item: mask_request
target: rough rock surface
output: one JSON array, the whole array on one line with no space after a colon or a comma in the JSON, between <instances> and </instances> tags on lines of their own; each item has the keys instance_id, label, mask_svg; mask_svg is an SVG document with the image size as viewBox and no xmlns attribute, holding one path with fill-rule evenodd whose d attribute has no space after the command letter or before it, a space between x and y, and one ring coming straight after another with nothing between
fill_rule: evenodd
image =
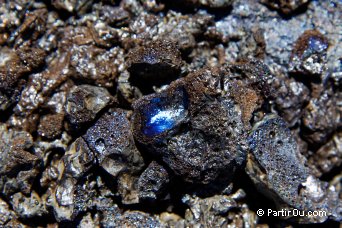
<instances>
[{"instance_id":1,"label":"rough rock surface","mask_svg":"<svg viewBox=\"0 0 342 228\"><path fill-rule=\"evenodd\" d=\"M65 106L66 116L69 121L71 125L77 128L81 128L83 125L88 123L94 120L97 114L109 104L111 100L111 96L105 88L88 85L79 85L81 86L76 86L71 89L67 97L67 100Z\"/></svg>"},{"instance_id":2,"label":"rough rock surface","mask_svg":"<svg viewBox=\"0 0 342 228\"><path fill-rule=\"evenodd\" d=\"M0 227L257 227L297 227L299 223L325 227L337 227L341 224L342 158L341 153L342 79L342 38L341 1L295 0L104 0L0 1ZM316 210L327 212L321 216L260 216L258 209L311 211Z\"/></svg>"},{"instance_id":3,"label":"rough rock surface","mask_svg":"<svg viewBox=\"0 0 342 228\"><path fill-rule=\"evenodd\" d=\"M251 152L247 165L247 171L251 178L262 192L268 192L266 195L272 198L280 209L289 208L293 208L304 211L317 211L322 210L327 212L326 216L314 217L301 216L300 218L294 218L302 222L323 222L329 217L333 217L337 220L341 220L342 203L339 199L339 193L334 186L328 186L328 183L323 182L313 176L305 165L305 159L300 153L296 142L291 133L282 119L272 115L264 117L262 121L256 124L249 139Z\"/></svg>"},{"instance_id":4,"label":"rough rock surface","mask_svg":"<svg viewBox=\"0 0 342 228\"><path fill-rule=\"evenodd\" d=\"M83 137L89 147L93 152L100 166L104 168L109 173L115 177L120 173L125 171L134 172L138 171L143 167L144 163L140 153L135 146L130 123L128 118L129 112L121 109L113 109L103 115L86 133Z\"/></svg>"},{"instance_id":5,"label":"rough rock surface","mask_svg":"<svg viewBox=\"0 0 342 228\"><path fill-rule=\"evenodd\" d=\"M130 73L130 80L133 86L137 86L146 93L148 89L148 87L152 85L157 86L161 86L169 83L179 77L181 69L182 63L181 54L175 44L165 40L161 40L146 44L142 47L138 47L131 52L128 59L128 70Z\"/></svg>"},{"instance_id":6,"label":"rough rock surface","mask_svg":"<svg viewBox=\"0 0 342 228\"><path fill-rule=\"evenodd\" d=\"M160 198L167 188L170 181L169 175L167 171L164 167L154 161L149 164L149 165L144 171L139 178L138 182L139 194L139 200L144 201L155 201Z\"/></svg>"}]
</instances>

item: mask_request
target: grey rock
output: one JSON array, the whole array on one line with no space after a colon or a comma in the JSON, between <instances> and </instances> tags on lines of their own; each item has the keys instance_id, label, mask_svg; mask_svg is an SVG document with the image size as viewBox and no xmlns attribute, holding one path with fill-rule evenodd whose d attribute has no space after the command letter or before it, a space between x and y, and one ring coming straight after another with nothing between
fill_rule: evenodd
<instances>
[{"instance_id":1,"label":"grey rock","mask_svg":"<svg viewBox=\"0 0 342 228\"><path fill-rule=\"evenodd\" d=\"M60 180L58 186L51 186L46 194L49 202L48 204L53 210L55 217L58 221L70 221L74 219L79 213L84 212L94 207L93 201L97 195L95 189L96 183L91 180L82 179L77 181L75 178L65 177Z\"/></svg>"},{"instance_id":2,"label":"grey rock","mask_svg":"<svg viewBox=\"0 0 342 228\"><path fill-rule=\"evenodd\" d=\"M279 115L283 118L288 122L291 127L298 122L301 118L303 114L305 106L310 99L309 94L309 89L302 83L298 82L293 79L288 79L286 78L282 79L276 78L274 83L274 87L276 92L274 101L275 101L276 108L278 111Z\"/></svg>"},{"instance_id":3,"label":"grey rock","mask_svg":"<svg viewBox=\"0 0 342 228\"><path fill-rule=\"evenodd\" d=\"M238 201L245 197L245 193L240 189L235 193L231 195L218 195L202 199L198 197L194 196L185 195L182 200L190 208L185 211L185 225L192 227L200 227L204 224L209 227L215 226L232 227L238 227L243 225L247 227L251 227L255 226L256 217L255 213L248 209L247 205L242 203Z\"/></svg>"},{"instance_id":4,"label":"grey rock","mask_svg":"<svg viewBox=\"0 0 342 228\"><path fill-rule=\"evenodd\" d=\"M47 208L46 210L45 204L41 199L37 193L33 191L30 195L29 197L24 196L21 192L15 194L11 197L11 201L13 208L13 210L22 218L30 218L39 216L39 217L44 215L48 213Z\"/></svg>"},{"instance_id":5,"label":"grey rock","mask_svg":"<svg viewBox=\"0 0 342 228\"><path fill-rule=\"evenodd\" d=\"M128 57L127 68L130 73L130 81L133 86L137 86L140 90L146 94L148 90L153 91L151 86L155 86L159 87L163 85L168 84L173 80L179 77L181 69L183 63L181 58L181 54L178 49L175 43L171 42L167 40L159 40L151 42L136 48L129 53Z\"/></svg>"},{"instance_id":6,"label":"grey rock","mask_svg":"<svg viewBox=\"0 0 342 228\"><path fill-rule=\"evenodd\" d=\"M138 182L139 194L139 201L148 201L152 202L157 200L164 193L166 188L170 181L169 179L169 175L165 168L154 161L152 161L139 178Z\"/></svg>"},{"instance_id":7,"label":"grey rock","mask_svg":"<svg viewBox=\"0 0 342 228\"><path fill-rule=\"evenodd\" d=\"M319 145L325 143L330 136L336 129L340 125L341 121L341 115L338 110L337 100L332 91L327 89L316 98L312 98L305 108L303 113L302 120L302 124L305 130L303 133L303 138L309 142L315 144Z\"/></svg>"},{"instance_id":8,"label":"grey rock","mask_svg":"<svg viewBox=\"0 0 342 228\"><path fill-rule=\"evenodd\" d=\"M53 1L52 4L56 9L61 9L66 11L70 13L76 13L79 15L81 15L85 13L91 6L93 1L89 0L68 0L64 1L60 0L55 0L57 1Z\"/></svg>"},{"instance_id":9,"label":"grey rock","mask_svg":"<svg viewBox=\"0 0 342 228\"><path fill-rule=\"evenodd\" d=\"M135 145L131 130L131 126L128 118L129 112L121 109L112 109L103 115L86 133L83 137L94 154L99 164L109 173L115 177L120 173L125 171L130 172L136 172L140 170L144 164L143 160Z\"/></svg>"},{"instance_id":10,"label":"grey rock","mask_svg":"<svg viewBox=\"0 0 342 228\"><path fill-rule=\"evenodd\" d=\"M118 219L121 215L121 212L117 205L110 207L107 206L106 208L100 208L101 212L102 219L101 220L101 225L104 227L112 228L116 227Z\"/></svg>"},{"instance_id":11,"label":"grey rock","mask_svg":"<svg viewBox=\"0 0 342 228\"><path fill-rule=\"evenodd\" d=\"M257 60L247 60L241 63L219 68L206 68L190 74L186 78L175 81L164 91L143 97L133 104L134 111L133 120L135 138L144 145L149 152L160 156L163 160L176 174L188 182L207 184L213 181L221 175L232 177L236 168L243 165L245 158L245 151L247 147L245 142L246 134L252 114L261 104L264 98L269 96L272 92L269 85L272 78L266 66Z\"/></svg>"},{"instance_id":12,"label":"grey rock","mask_svg":"<svg viewBox=\"0 0 342 228\"><path fill-rule=\"evenodd\" d=\"M158 218L149 214L143 212L137 211L127 211L124 213L114 221L114 227L162 227L162 225Z\"/></svg>"},{"instance_id":13,"label":"grey rock","mask_svg":"<svg viewBox=\"0 0 342 228\"><path fill-rule=\"evenodd\" d=\"M99 220L98 216L95 215L93 219L93 216L91 215L92 214L88 212L82 219L77 227L80 228L84 228L99 227L99 223L98 219Z\"/></svg>"},{"instance_id":14,"label":"grey rock","mask_svg":"<svg viewBox=\"0 0 342 228\"><path fill-rule=\"evenodd\" d=\"M313 176L310 171L305 165L306 160L299 152L297 143L288 128L285 122L279 117L272 115L268 115L260 122L255 126L249 138L249 141L251 153L249 155L246 170L258 189L275 202L278 208L293 209L293 208L304 211L322 210L327 212L324 216L310 217L303 216L295 218L298 222L307 223L305 222L318 223L323 222L329 218L340 220L342 206L338 196L339 194L334 186L329 186L328 183L321 181Z\"/></svg>"},{"instance_id":15,"label":"grey rock","mask_svg":"<svg viewBox=\"0 0 342 228\"><path fill-rule=\"evenodd\" d=\"M329 46L328 40L319 32L316 30L307 30L299 37L294 46L291 57L289 63L289 71L304 74L321 75L326 69L327 50Z\"/></svg>"},{"instance_id":16,"label":"grey rock","mask_svg":"<svg viewBox=\"0 0 342 228\"><path fill-rule=\"evenodd\" d=\"M19 131L12 129L8 129L7 124L0 124L0 139L1 137L0 146L0 179L3 181L0 181L0 188L2 192L9 196L19 190L27 194L31 191L32 184L33 180L38 174L38 170L41 159L37 156L27 151L33 144L32 136L27 132L23 131Z\"/></svg>"},{"instance_id":17,"label":"grey rock","mask_svg":"<svg viewBox=\"0 0 342 228\"><path fill-rule=\"evenodd\" d=\"M11 210L9 206L4 200L0 199L0 225L3 226L11 220L16 217L15 213Z\"/></svg>"},{"instance_id":18,"label":"grey rock","mask_svg":"<svg viewBox=\"0 0 342 228\"><path fill-rule=\"evenodd\" d=\"M65 107L66 113L67 118L72 125L79 128L84 124L89 122L95 119L96 115L104 108L109 104L112 98L106 88L88 85L75 86L75 87L71 89L67 97L67 101Z\"/></svg>"},{"instance_id":19,"label":"grey rock","mask_svg":"<svg viewBox=\"0 0 342 228\"><path fill-rule=\"evenodd\" d=\"M117 184L117 192L120 197L122 204L127 205L138 204L139 202L139 195L138 180L139 180L137 176L134 176L127 173L123 173L118 177Z\"/></svg>"},{"instance_id":20,"label":"grey rock","mask_svg":"<svg viewBox=\"0 0 342 228\"><path fill-rule=\"evenodd\" d=\"M333 168L338 167L342 164L342 133L336 133L328 142L321 147L309 158L308 163L313 171L315 171L315 175L319 177L323 174L328 173L333 169Z\"/></svg>"},{"instance_id":21,"label":"grey rock","mask_svg":"<svg viewBox=\"0 0 342 228\"><path fill-rule=\"evenodd\" d=\"M93 45L73 45L71 51L71 59L70 63L72 67L72 69L76 72L75 77L76 79L80 79L86 82L91 83L105 87L113 87L115 78L119 75L119 65L124 62L123 51L120 47L115 47L107 51L106 49L99 48ZM90 30L83 31L86 38L91 39L86 43L90 43L94 40ZM71 30L70 35L73 35Z\"/></svg>"},{"instance_id":22,"label":"grey rock","mask_svg":"<svg viewBox=\"0 0 342 228\"><path fill-rule=\"evenodd\" d=\"M234 0L199 0L199 2L201 5L213 8L221 8L231 6Z\"/></svg>"},{"instance_id":23,"label":"grey rock","mask_svg":"<svg viewBox=\"0 0 342 228\"><path fill-rule=\"evenodd\" d=\"M261 0L261 2L281 12L285 14L289 14L293 13L296 10L311 1L309 0L289 0L291 1L283 0Z\"/></svg>"},{"instance_id":24,"label":"grey rock","mask_svg":"<svg viewBox=\"0 0 342 228\"><path fill-rule=\"evenodd\" d=\"M83 138L79 138L73 143L72 143L69 149L62 158L65 167L64 170L63 175L75 178L75 179L79 179L83 175L95 164L95 157L92 151L91 151L86 143Z\"/></svg>"}]
</instances>

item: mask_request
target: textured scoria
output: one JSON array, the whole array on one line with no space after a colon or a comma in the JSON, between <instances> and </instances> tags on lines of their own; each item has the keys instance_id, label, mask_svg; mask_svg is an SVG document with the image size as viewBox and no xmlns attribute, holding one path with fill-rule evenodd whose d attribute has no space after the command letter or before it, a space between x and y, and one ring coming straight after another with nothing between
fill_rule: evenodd
<instances>
[{"instance_id":1,"label":"textured scoria","mask_svg":"<svg viewBox=\"0 0 342 228\"><path fill-rule=\"evenodd\" d=\"M293 219L298 220L305 223L310 222L322 222L331 217L337 220L341 220L342 203L339 199L339 190L334 186L329 186L329 184L321 181L312 175L305 165L305 159L300 153L296 142L291 133L282 119L273 115L263 117L265 118L255 126L249 138L249 141L251 153L248 160L246 170L259 189L274 200L277 205L279 210L284 209L290 210L294 208L305 212L312 211L323 211L327 213L323 216L311 216L294 217Z\"/></svg>"},{"instance_id":2,"label":"textured scoria","mask_svg":"<svg viewBox=\"0 0 342 228\"><path fill-rule=\"evenodd\" d=\"M174 82L164 91L144 97L134 104L134 114L133 119L135 136L138 141L147 146L151 153L159 157L178 175L189 182L208 184L222 175L229 179L233 177L235 169L242 166L245 160L247 151L245 140L251 113L261 105L263 97L268 96L268 82L271 78L267 67L255 60L230 66L214 69L204 69L191 74L184 78ZM262 92L257 89L262 86L265 88Z\"/></svg>"},{"instance_id":3,"label":"textured scoria","mask_svg":"<svg viewBox=\"0 0 342 228\"><path fill-rule=\"evenodd\" d=\"M0 1L0 227L270 227L295 227L300 223L320 223L324 227L338 227L341 221L342 157L341 123L342 109L341 78L342 74L341 1L295 0L106 0ZM256 213L259 208L277 210L326 211L324 216L261 216Z\"/></svg>"}]
</instances>

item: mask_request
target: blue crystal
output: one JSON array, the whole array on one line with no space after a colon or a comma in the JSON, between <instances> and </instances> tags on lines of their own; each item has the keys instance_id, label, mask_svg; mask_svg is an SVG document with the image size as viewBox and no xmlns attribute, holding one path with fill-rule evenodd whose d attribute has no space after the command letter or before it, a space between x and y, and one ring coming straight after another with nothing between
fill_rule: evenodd
<instances>
[{"instance_id":1,"label":"blue crystal","mask_svg":"<svg viewBox=\"0 0 342 228\"><path fill-rule=\"evenodd\" d=\"M310 48L312 52L317 52L319 53L324 51L328 48L328 44L322 40L318 38L314 37L310 37L309 42L309 50Z\"/></svg>"},{"instance_id":2,"label":"blue crystal","mask_svg":"<svg viewBox=\"0 0 342 228\"><path fill-rule=\"evenodd\" d=\"M170 98L166 97L156 97L151 99L148 104L144 107L144 111L142 113L144 117L144 122L142 126L142 133L149 137L153 137L160 134L173 128L186 116L187 110L187 96L182 92L181 92Z\"/></svg>"}]
</instances>

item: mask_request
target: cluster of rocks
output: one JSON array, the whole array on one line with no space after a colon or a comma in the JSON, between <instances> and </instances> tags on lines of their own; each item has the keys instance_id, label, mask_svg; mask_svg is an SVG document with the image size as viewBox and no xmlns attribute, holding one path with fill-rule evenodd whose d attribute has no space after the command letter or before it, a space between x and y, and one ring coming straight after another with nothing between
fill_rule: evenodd
<instances>
[{"instance_id":1,"label":"cluster of rocks","mask_svg":"<svg viewBox=\"0 0 342 228\"><path fill-rule=\"evenodd\" d=\"M285 226L301 223L322 223L336 226L342 219L342 144L341 39L342 22L340 15L342 5L340 1L200 0L173 1L139 0L101 1L83 0L42 2L19 0L0 3L0 227L44 227L48 226L89 227L251 227L262 224L268 226L280 223ZM269 217L257 215L258 208L278 210L325 211L325 215Z\"/></svg>"}]
</instances>

